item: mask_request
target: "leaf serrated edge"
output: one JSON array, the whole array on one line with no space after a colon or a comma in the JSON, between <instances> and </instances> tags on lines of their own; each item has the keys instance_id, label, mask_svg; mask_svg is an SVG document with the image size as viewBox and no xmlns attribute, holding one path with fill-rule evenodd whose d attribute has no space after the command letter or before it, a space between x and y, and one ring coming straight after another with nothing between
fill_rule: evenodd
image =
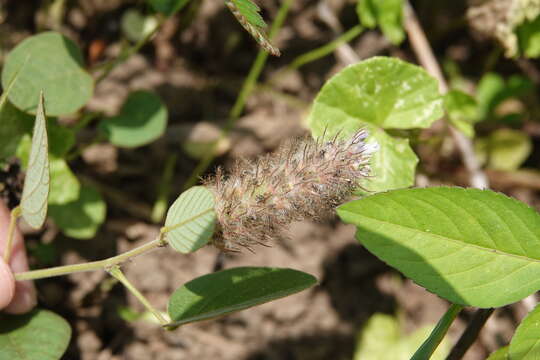
<instances>
[{"instance_id":1,"label":"leaf serrated edge","mask_svg":"<svg viewBox=\"0 0 540 360\"><path fill-rule=\"evenodd\" d=\"M262 48L271 54L275 56L279 57L281 54L280 50L271 43L262 29L257 26L252 24L244 15L238 8L236 4L231 0L225 0L225 3L229 9L238 21L244 28L256 41Z\"/></svg>"}]
</instances>

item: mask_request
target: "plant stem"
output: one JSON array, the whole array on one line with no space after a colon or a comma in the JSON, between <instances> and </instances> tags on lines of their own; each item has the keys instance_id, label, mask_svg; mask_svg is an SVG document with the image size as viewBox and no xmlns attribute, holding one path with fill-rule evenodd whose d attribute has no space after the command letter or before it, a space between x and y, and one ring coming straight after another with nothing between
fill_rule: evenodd
<instances>
[{"instance_id":1,"label":"plant stem","mask_svg":"<svg viewBox=\"0 0 540 360\"><path fill-rule=\"evenodd\" d=\"M11 211L10 218L7 235L7 239L4 256L4 260L6 264L9 264L11 256L12 250L13 245L14 235L17 219L21 213L21 208L18 206Z\"/></svg>"},{"instance_id":2,"label":"plant stem","mask_svg":"<svg viewBox=\"0 0 540 360\"><path fill-rule=\"evenodd\" d=\"M362 33L364 29L361 25L356 25L332 41L318 48L314 49L299 56L294 59L291 63L285 70L292 70L297 69L302 66L306 64L317 60L328 55L334 51L338 47L344 43L347 43L351 41Z\"/></svg>"},{"instance_id":3,"label":"plant stem","mask_svg":"<svg viewBox=\"0 0 540 360\"><path fill-rule=\"evenodd\" d=\"M230 111L228 120L219 137L211 146L209 150L193 171L184 185L184 190L193 186L198 180L201 174L205 171L215 158L215 151L218 143L227 136L236 123L242 112L245 106L246 100L253 90L269 55L266 50L260 49L254 62L248 74L238 95L235 103ZM284 0L279 9L278 13L271 26L268 37L271 41L281 28L288 13L290 7L294 0Z\"/></svg>"},{"instance_id":4,"label":"plant stem","mask_svg":"<svg viewBox=\"0 0 540 360\"><path fill-rule=\"evenodd\" d=\"M425 34L415 14L414 10L407 0L404 4L405 10L405 28L408 34L408 38L415 53L419 61L426 70L434 77L438 80L440 90L444 95L448 90L448 86L443 74ZM461 154L462 160L470 175L470 186L478 188L485 189L489 188L489 183L486 175L482 170L473 148L472 141L459 131L452 126L448 125L451 134L458 149Z\"/></svg>"},{"instance_id":5,"label":"plant stem","mask_svg":"<svg viewBox=\"0 0 540 360\"><path fill-rule=\"evenodd\" d=\"M439 321L429 336L413 355L410 360L429 360L432 355L446 334L450 326L457 316L459 312L463 309L463 306L454 304L453 303L450 307Z\"/></svg>"},{"instance_id":6,"label":"plant stem","mask_svg":"<svg viewBox=\"0 0 540 360\"><path fill-rule=\"evenodd\" d=\"M174 169L176 164L177 158L177 154L173 153L168 156L165 162L164 168L161 180L159 186L157 198L152 210L151 218L154 223L158 223L162 221L166 211L171 188L171 183L174 173Z\"/></svg>"},{"instance_id":7,"label":"plant stem","mask_svg":"<svg viewBox=\"0 0 540 360\"><path fill-rule=\"evenodd\" d=\"M64 275L79 272L90 271L109 268L126 261L134 257L142 254L158 247L165 246L166 243L161 232L159 237L154 240L139 247L113 257L102 260L79 264L61 266L18 273L13 274L16 281L40 279Z\"/></svg>"},{"instance_id":8,"label":"plant stem","mask_svg":"<svg viewBox=\"0 0 540 360\"><path fill-rule=\"evenodd\" d=\"M146 309L152 313L160 323L163 327L169 323L162 315L159 311L154 308L146 298L125 276L118 265L115 265L107 269L107 272L112 276L121 282L134 296L144 305Z\"/></svg>"},{"instance_id":9,"label":"plant stem","mask_svg":"<svg viewBox=\"0 0 540 360\"><path fill-rule=\"evenodd\" d=\"M457 360L462 359L466 352L474 342L478 336L480 331L494 310L493 307L489 309L478 309L475 313L473 317L465 330L461 336L452 349L450 353L446 358L446 360Z\"/></svg>"},{"instance_id":10,"label":"plant stem","mask_svg":"<svg viewBox=\"0 0 540 360\"><path fill-rule=\"evenodd\" d=\"M166 19L166 17L158 16L157 21L155 28L129 48L123 50L119 56L111 61L107 63L102 66L103 68L101 74L96 78L95 84L97 84L103 80L115 67L124 62L130 57L134 54L138 52L145 44L149 42L152 38L159 30Z\"/></svg>"}]
</instances>

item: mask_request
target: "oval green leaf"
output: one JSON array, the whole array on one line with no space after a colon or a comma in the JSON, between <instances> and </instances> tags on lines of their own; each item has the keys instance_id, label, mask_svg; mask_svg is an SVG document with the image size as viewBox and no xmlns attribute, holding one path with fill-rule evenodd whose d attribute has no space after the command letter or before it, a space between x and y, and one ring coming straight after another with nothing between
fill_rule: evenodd
<instances>
[{"instance_id":1,"label":"oval green leaf","mask_svg":"<svg viewBox=\"0 0 540 360\"><path fill-rule=\"evenodd\" d=\"M314 132L321 133L325 130L340 129L354 126L359 129L366 122L383 128L407 129L416 128L427 128L436 120L443 116L443 102L438 90L437 80L431 77L426 71L419 67L394 58L376 57L347 67L327 81L315 99L309 118L310 127Z\"/></svg>"},{"instance_id":2,"label":"oval green leaf","mask_svg":"<svg viewBox=\"0 0 540 360\"><path fill-rule=\"evenodd\" d=\"M45 32L26 39L17 46L7 55L5 65L2 72L2 86L6 88L16 72L20 70L17 79L9 94L9 100L17 107L26 112L35 113L38 103L38 96L41 89L47 94L46 106L49 117L74 113L86 103L92 95L93 89L93 79L83 68L83 58L80 50L74 42L57 32Z\"/></svg>"},{"instance_id":3,"label":"oval green leaf","mask_svg":"<svg viewBox=\"0 0 540 360\"><path fill-rule=\"evenodd\" d=\"M110 142L116 145L130 148L145 145L159 138L164 132L167 124L168 112L158 95L147 91L138 91L130 94L123 106L119 115L114 117L103 119L100 124L100 129L103 131Z\"/></svg>"},{"instance_id":4,"label":"oval green leaf","mask_svg":"<svg viewBox=\"0 0 540 360\"><path fill-rule=\"evenodd\" d=\"M46 218L50 181L48 153L48 145L43 94L39 94L39 101L33 133L28 165L21 201L21 213L25 221L33 228L38 229L42 226Z\"/></svg>"},{"instance_id":5,"label":"oval green leaf","mask_svg":"<svg viewBox=\"0 0 540 360\"><path fill-rule=\"evenodd\" d=\"M204 186L197 186L191 188L180 195L171 206L168 211L166 216L165 225L162 230L166 240L173 249L182 253L192 253L208 243L214 232L216 221L216 215L214 209L215 202L213 193Z\"/></svg>"},{"instance_id":6,"label":"oval green leaf","mask_svg":"<svg viewBox=\"0 0 540 360\"><path fill-rule=\"evenodd\" d=\"M68 323L61 317L49 311L43 310L35 310L27 314L21 315L14 315L0 314L0 360L57 360L61 358L68 346L71 335L71 329Z\"/></svg>"},{"instance_id":7,"label":"oval green leaf","mask_svg":"<svg viewBox=\"0 0 540 360\"><path fill-rule=\"evenodd\" d=\"M80 191L77 198L69 202L58 205L50 205L49 213L51 217L65 235L77 239L90 239L94 237L100 226L105 219L106 213L106 204L98 191L94 188L87 185L80 186Z\"/></svg>"},{"instance_id":8,"label":"oval green leaf","mask_svg":"<svg viewBox=\"0 0 540 360\"><path fill-rule=\"evenodd\" d=\"M209 319L235 312L296 293L315 285L318 281L312 275L292 269L257 267L240 267L225 270L199 277L185 284L174 292L169 300L168 309L172 326L182 325L187 323Z\"/></svg>"},{"instance_id":9,"label":"oval green leaf","mask_svg":"<svg viewBox=\"0 0 540 360\"><path fill-rule=\"evenodd\" d=\"M499 307L519 300L540 289L540 215L525 204L501 194L486 190L441 187L434 188L398 190L378 194L340 206L337 211L342 220L357 225L357 239L371 252L428 290L457 304L474 306L484 308Z\"/></svg>"},{"instance_id":10,"label":"oval green leaf","mask_svg":"<svg viewBox=\"0 0 540 360\"><path fill-rule=\"evenodd\" d=\"M518 327L510 343L508 350L508 358L514 360L537 360L540 355L540 305L537 305L522 321Z\"/></svg>"},{"instance_id":11,"label":"oval green leaf","mask_svg":"<svg viewBox=\"0 0 540 360\"><path fill-rule=\"evenodd\" d=\"M370 161L371 168L370 177L361 179L359 183L360 189L356 194L364 194L367 192L378 192L409 187L414 185L416 167L418 162L418 158L410 146L408 139L396 138L391 137L383 130L371 126L366 128L369 130L370 135L367 142L378 142L378 150L374 152Z\"/></svg>"}]
</instances>

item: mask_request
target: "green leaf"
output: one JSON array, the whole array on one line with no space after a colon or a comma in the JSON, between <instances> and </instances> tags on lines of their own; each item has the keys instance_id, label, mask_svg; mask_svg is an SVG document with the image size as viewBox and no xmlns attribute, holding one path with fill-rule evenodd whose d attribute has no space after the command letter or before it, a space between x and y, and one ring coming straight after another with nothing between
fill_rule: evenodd
<instances>
[{"instance_id":1,"label":"green leaf","mask_svg":"<svg viewBox=\"0 0 540 360\"><path fill-rule=\"evenodd\" d=\"M234 16L246 31L258 42L260 46L273 55L280 56L280 51L270 43L264 30L266 26L266 24L260 14L260 8L255 3L250 0L225 0L225 3Z\"/></svg>"},{"instance_id":2,"label":"green leaf","mask_svg":"<svg viewBox=\"0 0 540 360\"><path fill-rule=\"evenodd\" d=\"M61 317L49 311L43 310L35 310L31 312L23 315L14 315L0 314L0 360L57 360L61 358L68 346L71 335L71 329L68 323Z\"/></svg>"},{"instance_id":3,"label":"green leaf","mask_svg":"<svg viewBox=\"0 0 540 360\"><path fill-rule=\"evenodd\" d=\"M510 360L508 352L509 350L509 346L505 346L490 354L488 358L485 360Z\"/></svg>"},{"instance_id":4,"label":"green leaf","mask_svg":"<svg viewBox=\"0 0 540 360\"><path fill-rule=\"evenodd\" d=\"M528 135L522 131L509 129L498 129L485 138L480 138L475 141L475 151L479 160L483 163L487 163L488 167L497 170L510 171L518 169L529 156L533 147L532 141Z\"/></svg>"},{"instance_id":5,"label":"green leaf","mask_svg":"<svg viewBox=\"0 0 540 360\"><path fill-rule=\"evenodd\" d=\"M539 340L540 336L540 305L537 305L522 321L518 327L510 343L508 350L508 358L514 360L537 360L540 355L540 344Z\"/></svg>"},{"instance_id":6,"label":"green leaf","mask_svg":"<svg viewBox=\"0 0 540 360\"><path fill-rule=\"evenodd\" d=\"M106 212L106 205L99 192L94 188L84 184L80 189L78 198L70 202L59 205L50 205L50 216L66 236L78 239L88 239L93 238L105 218Z\"/></svg>"},{"instance_id":7,"label":"green leaf","mask_svg":"<svg viewBox=\"0 0 540 360\"><path fill-rule=\"evenodd\" d=\"M415 352L415 351L429 335L432 327L428 325L416 330L412 334L408 335L402 332L400 323L397 318L384 314L375 314L369 319L359 335L353 360L408 360ZM443 360L448 352L449 346L448 341L444 339L430 359L432 360Z\"/></svg>"},{"instance_id":8,"label":"green leaf","mask_svg":"<svg viewBox=\"0 0 540 360\"><path fill-rule=\"evenodd\" d=\"M459 130L469 137L474 137L474 123L479 120L478 107L475 99L471 96L459 90L450 90L444 97L444 102L449 121Z\"/></svg>"},{"instance_id":9,"label":"green leaf","mask_svg":"<svg viewBox=\"0 0 540 360\"><path fill-rule=\"evenodd\" d=\"M214 232L216 220L216 215L214 211L215 202L213 193L204 186L197 186L191 188L180 195L171 206L168 211L166 216L165 225L162 230L165 234L165 238L173 249L182 253L189 253L197 250L208 243Z\"/></svg>"},{"instance_id":10,"label":"green leaf","mask_svg":"<svg viewBox=\"0 0 540 360\"><path fill-rule=\"evenodd\" d=\"M437 80L428 75L422 68L393 58L375 57L345 68L327 82L317 96L308 119L310 128L317 133L322 134L326 128L330 133L334 129L359 128L366 123L372 124L383 128L407 129L416 128L427 128L435 121L443 116L443 102L438 90Z\"/></svg>"},{"instance_id":11,"label":"green leaf","mask_svg":"<svg viewBox=\"0 0 540 360\"><path fill-rule=\"evenodd\" d=\"M361 179L359 183L360 189L356 194L363 194L366 192L376 192L409 187L415 184L415 172L418 159L416 155L410 147L408 139L393 138L381 129L373 127L367 127L370 133L367 143L378 142L378 149L372 156L370 161L371 167L370 177Z\"/></svg>"},{"instance_id":12,"label":"green leaf","mask_svg":"<svg viewBox=\"0 0 540 360\"><path fill-rule=\"evenodd\" d=\"M540 56L540 15L531 21L526 21L522 24L517 27L514 32L517 35L520 51L522 53L529 58L536 58Z\"/></svg>"},{"instance_id":13,"label":"green leaf","mask_svg":"<svg viewBox=\"0 0 540 360\"><path fill-rule=\"evenodd\" d=\"M188 0L147 0L148 3L153 7L155 11L160 12L168 16L170 16L179 11L190 1Z\"/></svg>"},{"instance_id":14,"label":"green leaf","mask_svg":"<svg viewBox=\"0 0 540 360\"><path fill-rule=\"evenodd\" d=\"M398 190L374 195L342 205L336 210L343 221L357 225L357 239L371 252L428 290L456 304L474 306L483 308L498 307L517 301L540 289L540 215L525 204L501 194L486 190L439 187L434 188Z\"/></svg>"},{"instance_id":15,"label":"green leaf","mask_svg":"<svg viewBox=\"0 0 540 360\"><path fill-rule=\"evenodd\" d=\"M225 270L202 276L190 281L175 291L169 299L168 310L173 326L209 319L228 314L294 294L315 285L318 281L313 276L296 270L288 269L256 267L241 267Z\"/></svg>"},{"instance_id":16,"label":"green leaf","mask_svg":"<svg viewBox=\"0 0 540 360\"><path fill-rule=\"evenodd\" d=\"M119 115L111 118L107 118L101 121L100 128L103 131L110 142L116 145L129 148L145 145L152 142L161 136L164 132L166 128L168 115L167 109L157 94L146 91L137 91L130 94L123 106Z\"/></svg>"},{"instance_id":17,"label":"green leaf","mask_svg":"<svg viewBox=\"0 0 540 360\"><path fill-rule=\"evenodd\" d=\"M39 101L32 138L32 142L29 156L28 167L26 174L21 201L21 212L24 219L31 227L38 229L42 226L46 218L50 181L48 151L48 143L45 116L44 101L43 92L39 97Z\"/></svg>"},{"instance_id":18,"label":"green leaf","mask_svg":"<svg viewBox=\"0 0 540 360\"><path fill-rule=\"evenodd\" d=\"M8 158L15 155L20 142L26 131L24 124L27 121L32 122L34 121L32 117L14 107L10 102L6 102L0 110L0 160Z\"/></svg>"},{"instance_id":19,"label":"green leaf","mask_svg":"<svg viewBox=\"0 0 540 360\"><path fill-rule=\"evenodd\" d=\"M121 27L124 34L128 39L134 42L140 41L151 34L155 30L158 25L156 18L152 16L145 16L141 14L138 10L132 8L127 10L123 15L121 21Z\"/></svg>"},{"instance_id":20,"label":"green leaf","mask_svg":"<svg viewBox=\"0 0 540 360\"><path fill-rule=\"evenodd\" d=\"M54 116L74 113L84 105L92 96L93 88L93 79L83 68L83 58L80 50L74 42L59 33L53 32L45 32L26 39L17 46L7 55L2 74L2 85L5 89L16 72L20 69L17 80L9 94L9 100L17 107L26 112L35 113L38 102L38 98L40 90L47 94L46 105L48 115ZM29 59L24 68L20 66Z\"/></svg>"},{"instance_id":21,"label":"green leaf","mask_svg":"<svg viewBox=\"0 0 540 360\"><path fill-rule=\"evenodd\" d=\"M50 162L51 182L49 201L49 205L57 205L66 204L75 200L79 197L81 186L79 181L73 173L64 159L52 158Z\"/></svg>"},{"instance_id":22,"label":"green leaf","mask_svg":"<svg viewBox=\"0 0 540 360\"><path fill-rule=\"evenodd\" d=\"M369 28L373 28L378 24L386 37L394 44L399 45L405 38L405 34L402 23L403 21L403 0L358 0L356 10L360 20L361 24Z\"/></svg>"}]
</instances>

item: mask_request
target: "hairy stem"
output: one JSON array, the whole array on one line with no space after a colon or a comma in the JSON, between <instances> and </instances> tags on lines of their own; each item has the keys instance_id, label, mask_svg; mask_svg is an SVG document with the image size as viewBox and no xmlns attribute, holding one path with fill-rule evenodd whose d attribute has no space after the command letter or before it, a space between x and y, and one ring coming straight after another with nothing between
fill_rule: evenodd
<instances>
[{"instance_id":1,"label":"hairy stem","mask_svg":"<svg viewBox=\"0 0 540 360\"><path fill-rule=\"evenodd\" d=\"M146 309L152 313L160 323L163 327L169 323L157 309L155 309L142 293L127 279L123 273L118 265L115 265L106 269L109 274L122 283L135 297L144 305Z\"/></svg>"},{"instance_id":2,"label":"hairy stem","mask_svg":"<svg viewBox=\"0 0 540 360\"><path fill-rule=\"evenodd\" d=\"M14 237L14 233L16 225L17 219L20 215L21 214L21 210L19 206L18 206L12 210L10 216L10 222L8 227L6 247L5 246L4 259L5 263L8 264L10 260L12 251Z\"/></svg>"},{"instance_id":3,"label":"hairy stem","mask_svg":"<svg viewBox=\"0 0 540 360\"><path fill-rule=\"evenodd\" d=\"M429 336L413 355L410 360L429 360L446 334L450 326L455 319L459 313L464 307L460 305L452 304L450 307L439 321Z\"/></svg>"},{"instance_id":4,"label":"hairy stem","mask_svg":"<svg viewBox=\"0 0 540 360\"><path fill-rule=\"evenodd\" d=\"M124 262L136 256L140 255L158 247L165 246L166 243L161 232L159 237L152 241L141 246L121 254L102 260L79 264L61 266L18 273L14 273L15 280L19 281L26 280L30 280L46 278L65 275L78 272L92 271L102 269L106 269Z\"/></svg>"},{"instance_id":5,"label":"hairy stem","mask_svg":"<svg viewBox=\"0 0 540 360\"><path fill-rule=\"evenodd\" d=\"M246 78L234 105L229 114L229 118L218 139L212 145L206 154L193 171L189 178L184 185L184 190L193 186L198 180L201 174L204 173L215 157L215 151L218 143L227 136L236 123L244 108L248 97L253 90L269 55L266 50L260 49L247 77ZM271 41L282 27L290 7L294 0L284 0L281 5L277 15L272 24L268 37Z\"/></svg>"}]
</instances>

